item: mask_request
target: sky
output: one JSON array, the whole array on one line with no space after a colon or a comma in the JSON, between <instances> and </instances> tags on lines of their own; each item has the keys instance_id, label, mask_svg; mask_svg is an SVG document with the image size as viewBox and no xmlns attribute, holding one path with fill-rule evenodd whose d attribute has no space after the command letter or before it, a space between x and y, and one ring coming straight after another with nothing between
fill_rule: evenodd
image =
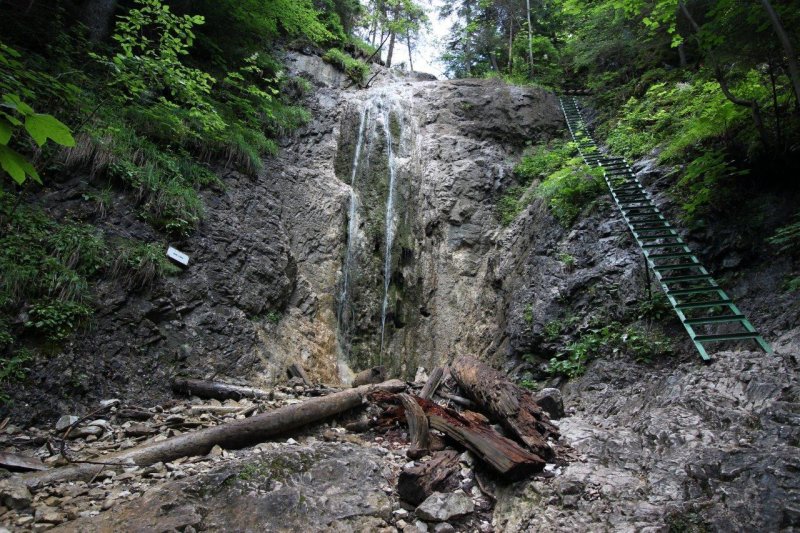
<instances>
[{"instance_id":1,"label":"sky","mask_svg":"<svg viewBox=\"0 0 800 533\"><path fill-rule=\"evenodd\" d=\"M438 59L442 52L441 43L448 33L452 24L452 19L440 20L438 14L439 8L446 0L424 0L419 3L426 9L430 23L430 28L422 30L417 48L413 52L414 71L433 74L440 79L445 79L444 66ZM408 52L405 40L396 41L393 56L393 64L404 62L408 65ZM386 53L383 49L381 57L386 58Z\"/></svg>"}]
</instances>

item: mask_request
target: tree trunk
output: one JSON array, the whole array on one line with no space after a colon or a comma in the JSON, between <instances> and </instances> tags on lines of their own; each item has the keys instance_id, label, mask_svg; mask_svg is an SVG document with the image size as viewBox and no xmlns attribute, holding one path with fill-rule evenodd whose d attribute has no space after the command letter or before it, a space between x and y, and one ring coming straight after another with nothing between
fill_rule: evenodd
<instances>
[{"instance_id":1,"label":"tree trunk","mask_svg":"<svg viewBox=\"0 0 800 533\"><path fill-rule=\"evenodd\" d=\"M253 388L234 385L219 382L215 382L192 379L175 378L172 383L172 387L173 391L179 394L192 395L204 398L211 398L221 400L231 399L238 400L245 398L263 398L268 399L272 396L271 392Z\"/></svg>"},{"instance_id":2,"label":"tree trunk","mask_svg":"<svg viewBox=\"0 0 800 533\"><path fill-rule=\"evenodd\" d=\"M513 18L509 24L509 31L508 52L508 74L513 74Z\"/></svg>"},{"instance_id":3,"label":"tree trunk","mask_svg":"<svg viewBox=\"0 0 800 533\"><path fill-rule=\"evenodd\" d=\"M89 34L90 40L97 42L102 40L108 36L111 25L112 18L117 6L117 0L90 0L84 4L82 11L82 20L89 30Z\"/></svg>"},{"instance_id":4,"label":"tree trunk","mask_svg":"<svg viewBox=\"0 0 800 533\"><path fill-rule=\"evenodd\" d=\"M774 30L777 35L787 57L788 68L797 104L800 109L800 68L798 64L797 54L792 44L790 39L783 26L777 13L769 0L761 0L761 3L768 15Z\"/></svg>"},{"instance_id":5,"label":"tree trunk","mask_svg":"<svg viewBox=\"0 0 800 533\"><path fill-rule=\"evenodd\" d=\"M386 67L389 68L391 67L393 53L395 42L395 33L393 30L390 34L389 42L389 46L387 54Z\"/></svg>"},{"instance_id":6,"label":"tree trunk","mask_svg":"<svg viewBox=\"0 0 800 533\"><path fill-rule=\"evenodd\" d=\"M216 444L226 448L239 448L251 445L322 420L360 406L368 393L377 390L384 390L398 392L405 389L405 384L397 379L377 385L345 390L328 396L315 398L296 404L289 405L247 418L188 433L159 442L154 442L97 458L104 463L125 464L132 462L140 467L160 462L169 462L180 457L204 455ZM91 478L107 465L89 464L76 464L20 477L30 488L51 483Z\"/></svg>"},{"instance_id":7,"label":"tree trunk","mask_svg":"<svg viewBox=\"0 0 800 533\"><path fill-rule=\"evenodd\" d=\"M406 37L408 50L409 60L409 64L410 72L414 71L413 65L412 52L412 46L411 39L410 30L407 30Z\"/></svg>"},{"instance_id":8,"label":"tree trunk","mask_svg":"<svg viewBox=\"0 0 800 533\"><path fill-rule=\"evenodd\" d=\"M532 41L532 25L530 11L530 0L526 0L527 12L527 16L529 39L529 64L530 76L533 77L534 71L533 64Z\"/></svg>"},{"instance_id":9,"label":"tree trunk","mask_svg":"<svg viewBox=\"0 0 800 533\"><path fill-rule=\"evenodd\" d=\"M681 68L685 68L687 65L687 60L685 50L683 43L682 43L678 45L677 49L679 57L679 64Z\"/></svg>"},{"instance_id":10,"label":"tree trunk","mask_svg":"<svg viewBox=\"0 0 800 533\"><path fill-rule=\"evenodd\" d=\"M487 424L480 424L469 420L461 416L456 412L442 407L430 401L419 398L415 398L428 417L430 428L440 431L472 452L502 476L509 480L517 480L523 478L532 473L543 469L545 462L542 458L524 449L512 441L500 435Z\"/></svg>"},{"instance_id":11,"label":"tree trunk","mask_svg":"<svg viewBox=\"0 0 800 533\"><path fill-rule=\"evenodd\" d=\"M530 392L510 382L505 375L471 357L463 356L456 359L451 366L451 373L466 394L487 412L493 420L500 424L535 453L545 458L552 457L553 452L546 440L547 435L551 435L557 438L559 434L558 429L551 423L546 413L537 405Z\"/></svg>"}]
</instances>

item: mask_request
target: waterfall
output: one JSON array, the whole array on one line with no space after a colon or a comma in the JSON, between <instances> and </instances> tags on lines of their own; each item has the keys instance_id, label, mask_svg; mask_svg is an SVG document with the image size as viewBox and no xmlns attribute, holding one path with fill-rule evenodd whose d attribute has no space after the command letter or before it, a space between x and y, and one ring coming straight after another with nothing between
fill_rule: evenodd
<instances>
[{"instance_id":1,"label":"waterfall","mask_svg":"<svg viewBox=\"0 0 800 533\"><path fill-rule=\"evenodd\" d=\"M361 110L357 138L351 170L350 183L350 197L348 217L347 245L343 269L343 281L339 299L338 330L342 333L342 326L348 327L349 321L345 315L348 311L347 306L349 299L351 276L356 234L358 227L358 199L355 189L355 181L358 170L361 152L364 141L364 134L368 112L365 105Z\"/></svg>"},{"instance_id":2,"label":"waterfall","mask_svg":"<svg viewBox=\"0 0 800 533\"><path fill-rule=\"evenodd\" d=\"M385 105L383 111L383 128L386 141L389 176L388 192L386 208L385 223L384 281L384 291L381 314L381 340L379 358L379 363L382 364L383 358L385 327L388 305L389 290L391 279L391 254L394 238L395 229L394 224L394 204L396 164L390 125L390 109Z\"/></svg>"}]
</instances>

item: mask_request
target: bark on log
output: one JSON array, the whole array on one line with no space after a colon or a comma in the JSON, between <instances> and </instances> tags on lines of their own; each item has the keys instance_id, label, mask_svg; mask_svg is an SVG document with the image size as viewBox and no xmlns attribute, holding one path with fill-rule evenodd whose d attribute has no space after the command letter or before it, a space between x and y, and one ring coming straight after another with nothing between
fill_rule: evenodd
<instances>
[{"instance_id":1,"label":"bark on log","mask_svg":"<svg viewBox=\"0 0 800 533\"><path fill-rule=\"evenodd\" d=\"M301 365L297 363L293 363L288 367L287 372L289 378L300 378L306 386L311 386L311 382L307 374L304 369Z\"/></svg>"},{"instance_id":2,"label":"bark on log","mask_svg":"<svg viewBox=\"0 0 800 533\"><path fill-rule=\"evenodd\" d=\"M259 389L228 384L219 382L215 382L192 379L175 378L172 383L172 388L174 392L181 394L197 396L203 398L211 398L221 400L231 399L238 400L245 398L261 398L270 399L272 396L272 392Z\"/></svg>"},{"instance_id":3,"label":"bark on log","mask_svg":"<svg viewBox=\"0 0 800 533\"><path fill-rule=\"evenodd\" d=\"M371 391L380 390L399 392L405 389L405 383L399 380L392 380L381 384L350 389L327 396L314 398L298 404L289 405L245 419L237 420L221 425L183 434L163 441L150 443L97 458L98 462L119 464L132 462L140 467L160 462L168 462L181 457L204 455L216 444L226 448L239 448L261 442L362 405L365 396ZM20 476L29 488L56 482L91 478L106 466L95 464L76 464L66 467Z\"/></svg>"},{"instance_id":4,"label":"bark on log","mask_svg":"<svg viewBox=\"0 0 800 533\"><path fill-rule=\"evenodd\" d=\"M385 370L383 366L378 366L360 372L356 375L353 381L353 387L357 387L369 384L374 384L379 383L385 380Z\"/></svg>"},{"instance_id":5,"label":"bark on log","mask_svg":"<svg viewBox=\"0 0 800 533\"><path fill-rule=\"evenodd\" d=\"M542 470L546 462L540 457L524 449L512 441L500 435L488 425L473 422L461 416L457 412L442 407L428 400L415 398L428 417L430 428L440 431L474 453L479 458L507 479L514 480L520 479L534 472Z\"/></svg>"},{"instance_id":6,"label":"bark on log","mask_svg":"<svg viewBox=\"0 0 800 533\"><path fill-rule=\"evenodd\" d=\"M463 356L456 359L451 366L451 373L465 393L488 413L492 419L500 424L535 453L546 458L552 457L553 452L546 442L547 436L559 437L559 431L550 421L548 416L536 403L530 392L510 382L506 376L472 357Z\"/></svg>"},{"instance_id":7,"label":"bark on log","mask_svg":"<svg viewBox=\"0 0 800 533\"><path fill-rule=\"evenodd\" d=\"M444 370L442 367L436 367L431 373L420 394L421 398L429 400L436 391L440 384L443 378Z\"/></svg>"},{"instance_id":8,"label":"bark on log","mask_svg":"<svg viewBox=\"0 0 800 533\"><path fill-rule=\"evenodd\" d=\"M430 437L429 433L428 420L424 412L417 402L409 394L400 394L399 397L404 409L409 431L409 439L411 442L407 452L407 456L412 459L417 459L427 454L430 446Z\"/></svg>"},{"instance_id":9,"label":"bark on log","mask_svg":"<svg viewBox=\"0 0 800 533\"><path fill-rule=\"evenodd\" d=\"M403 500L416 506L421 503L434 492L450 492L458 488L460 481L459 473L460 469L458 461L459 454L451 449L433 454L431 459L420 465L405 469L399 475L397 488L399 497Z\"/></svg>"}]
</instances>

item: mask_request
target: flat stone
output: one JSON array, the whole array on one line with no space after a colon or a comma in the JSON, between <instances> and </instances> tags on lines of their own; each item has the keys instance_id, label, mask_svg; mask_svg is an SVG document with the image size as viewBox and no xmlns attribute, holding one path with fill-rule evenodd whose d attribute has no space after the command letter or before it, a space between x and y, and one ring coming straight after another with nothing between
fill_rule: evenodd
<instances>
[{"instance_id":1,"label":"flat stone","mask_svg":"<svg viewBox=\"0 0 800 533\"><path fill-rule=\"evenodd\" d=\"M58 420L55 425L55 429L58 431L62 431L64 430L79 420L78 416L70 415L62 415Z\"/></svg>"},{"instance_id":2,"label":"flat stone","mask_svg":"<svg viewBox=\"0 0 800 533\"><path fill-rule=\"evenodd\" d=\"M424 501L417 507L416 512L417 516L422 519L428 521L444 522L452 518L462 516L470 513L474 511L474 505L470 498L462 493L446 493L434 492Z\"/></svg>"}]
</instances>

